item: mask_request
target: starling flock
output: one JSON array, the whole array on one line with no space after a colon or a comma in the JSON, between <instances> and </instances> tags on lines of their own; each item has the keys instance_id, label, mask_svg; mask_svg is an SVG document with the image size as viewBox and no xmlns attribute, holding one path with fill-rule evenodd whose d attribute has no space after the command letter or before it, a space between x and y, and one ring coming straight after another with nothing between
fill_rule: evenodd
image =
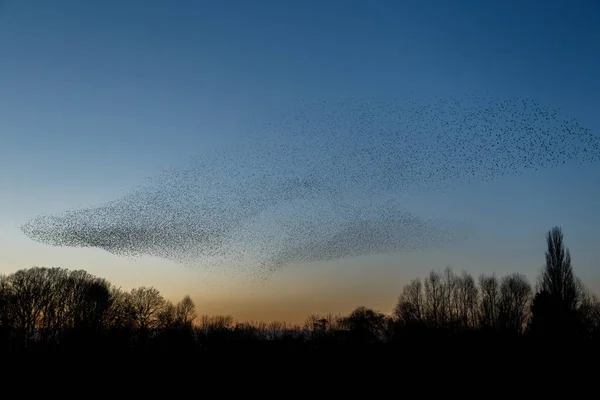
<instances>
[{"instance_id":1,"label":"starling flock","mask_svg":"<svg viewBox=\"0 0 600 400\"><path fill-rule=\"evenodd\" d=\"M296 112L271 121L258 131L244 136L227 149L194 159L184 167L171 169L124 197L97 207L66 212L60 215L40 216L22 225L23 232L33 240L56 246L96 247L126 257L157 256L192 266L220 269L234 267L262 277L288 264L324 261L347 257L425 249L454 243L464 238L465 228L460 222L423 219L406 211L400 202L402 194L425 188L442 190L458 183L495 179L500 176L573 163L594 162L600 157L600 140L575 120L543 106L534 100L488 96L366 103L354 100L332 104L327 102L305 104Z\"/></svg>"}]
</instances>

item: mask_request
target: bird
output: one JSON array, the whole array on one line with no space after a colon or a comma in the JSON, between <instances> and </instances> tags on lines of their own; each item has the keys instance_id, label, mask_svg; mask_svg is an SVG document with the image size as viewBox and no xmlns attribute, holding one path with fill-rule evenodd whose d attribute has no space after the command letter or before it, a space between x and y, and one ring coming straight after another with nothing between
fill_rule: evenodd
<instances>
[{"instance_id":1,"label":"bird","mask_svg":"<svg viewBox=\"0 0 600 400\"><path fill-rule=\"evenodd\" d=\"M346 257L421 249L450 244L464 237L464 226L458 221L444 221L413 215L396 200L398 196L426 189L442 192L456 186L573 163L596 162L600 156L600 139L576 120L533 99L474 94L461 96L385 101L361 101L357 99L304 102L293 112L283 113L239 137L237 142L228 148L195 157L184 166L172 167L127 194L108 203L49 216L43 215L26 222L20 229L31 239L56 246L100 248L122 257L157 256L186 265L223 270L230 268L263 278L291 264L332 260Z\"/></svg>"}]
</instances>

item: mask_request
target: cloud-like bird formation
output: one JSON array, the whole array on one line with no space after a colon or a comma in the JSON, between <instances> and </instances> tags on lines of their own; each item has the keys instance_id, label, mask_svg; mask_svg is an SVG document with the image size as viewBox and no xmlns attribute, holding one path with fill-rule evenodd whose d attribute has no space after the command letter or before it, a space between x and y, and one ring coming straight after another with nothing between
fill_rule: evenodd
<instances>
[{"instance_id":1,"label":"cloud-like bird formation","mask_svg":"<svg viewBox=\"0 0 600 400\"><path fill-rule=\"evenodd\" d=\"M574 119L562 117L558 111L549 109L532 100L512 98L502 99L489 97L439 98L431 101L379 102L364 103L354 100L334 104L322 103L305 104L298 112L270 122L258 134L246 136L225 150L195 159L184 168L170 170L129 195L99 207L72 211L59 215L41 216L23 225L22 230L32 239L56 246L97 247L122 256L154 255L183 263L217 267L237 265L264 272L292 263L322 261L344 257L422 249L454 242L465 232L462 225L454 222L423 219L406 212L398 200L402 194L425 187L442 188L460 182L494 179L499 176L560 165L567 162L590 162L600 158L600 141Z\"/></svg>"}]
</instances>

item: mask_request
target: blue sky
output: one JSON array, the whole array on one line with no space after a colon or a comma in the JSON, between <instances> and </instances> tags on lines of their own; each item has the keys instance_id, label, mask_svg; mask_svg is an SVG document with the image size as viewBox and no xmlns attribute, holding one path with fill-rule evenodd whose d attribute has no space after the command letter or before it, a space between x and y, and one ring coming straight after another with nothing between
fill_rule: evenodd
<instances>
[{"instance_id":1,"label":"blue sky","mask_svg":"<svg viewBox=\"0 0 600 400\"><path fill-rule=\"evenodd\" d=\"M257 287L152 258L132 262L92 249L49 248L23 237L18 225L38 215L98 204L116 198L165 168L184 164L187 159L228 143L279 111L293 111L300 102L349 97L387 99L410 96L440 96L493 91L501 95L530 98L560 109L600 136L600 5L595 1L268 1L55 1L3 0L0 9L0 273L42 264L85 269L123 286L154 285L170 296L179 297L189 292L211 312L227 312L242 317L284 317L281 304L296 308L298 315L323 311L346 311L359 303L389 310L405 280L448 265L478 273L522 271L533 278L543 263L544 233L555 224L562 225L579 275L592 287L600 289L595 248L600 232L600 164L574 165L499 179L495 182L463 185L447 193L415 193L405 198L407 210L426 216L441 216L468 221L476 232L464 245L444 251L342 260L282 272L267 284ZM248 304L262 309L277 302L271 311L249 311Z\"/></svg>"}]
</instances>

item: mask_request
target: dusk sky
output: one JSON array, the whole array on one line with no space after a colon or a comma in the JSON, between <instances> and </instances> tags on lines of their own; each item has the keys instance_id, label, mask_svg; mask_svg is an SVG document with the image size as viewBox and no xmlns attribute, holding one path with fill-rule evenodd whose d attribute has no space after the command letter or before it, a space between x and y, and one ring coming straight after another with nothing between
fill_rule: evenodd
<instances>
[{"instance_id":1,"label":"dusk sky","mask_svg":"<svg viewBox=\"0 0 600 400\"><path fill-rule=\"evenodd\" d=\"M597 250L600 236L600 162L566 163L562 166L498 178L490 182L458 183L444 192L419 190L403 195L405 209L422 217L462 221L470 228L464 242L441 249L368 256L313 263L278 271L264 283L250 282L242 276L186 267L161 258L145 257L130 261L99 249L48 246L26 238L19 226L37 216L103 204L124 195L166 169L185 165L191 157L208 154L252 133L271 119L298 109L302 103L352 98L386 100L416 96L455 96L486 93L530 99L563 112L600 137L600 3L594 0L557 1L432 1L154 1L0 0L0 274L34 266L51 266L85 270L127 290L138 285L155 286L169 299L177 300L190 293L200 314L230 314L240 320L283 320L301 323L309 313L346 312L361 304L389 313L405 282L448 266L478 274L523 272L533 283L544 262L545 233L556 224L562 227L577 275L593 290L600 293Z\"/></svg>"}]
</instances>

